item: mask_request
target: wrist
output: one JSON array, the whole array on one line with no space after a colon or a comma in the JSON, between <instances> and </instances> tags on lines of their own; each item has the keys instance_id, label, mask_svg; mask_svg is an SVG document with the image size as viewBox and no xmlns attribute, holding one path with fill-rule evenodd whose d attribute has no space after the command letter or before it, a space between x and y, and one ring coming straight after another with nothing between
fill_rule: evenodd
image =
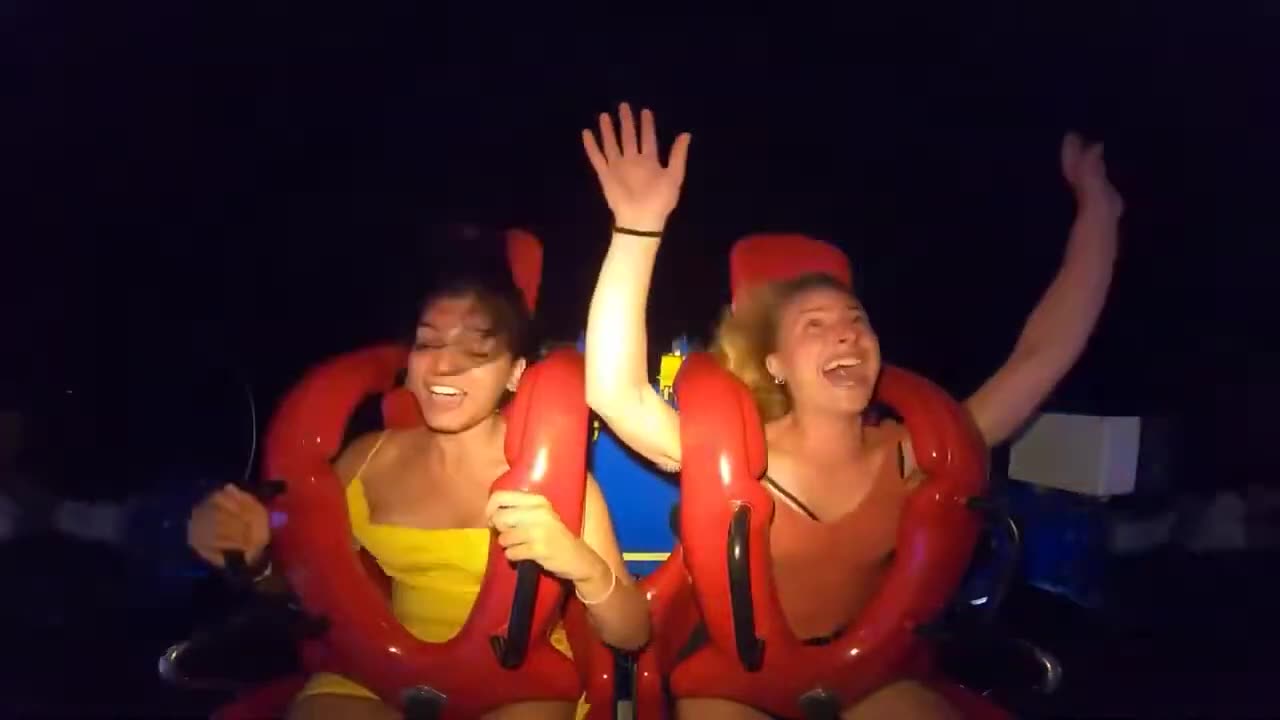
<instances>
[{"instance_id":1,"label":"wrist","mask_svg":"<svg viewBox=\"0 0 1280 720\"><path fill-rule=\"evenodd\" d=\"M1078 189L1075 194L1078 219L1101 220L1112 222L1118 221L1123 211L1123 205L1121 200L1106 191Z\"/></svg>"},{"instance_id":2,"label":"wrist","mask_svg":"<svg viewBox=\"0 0 1280 720\"><path fill-rule=\"evenodd\" d=\"M650 240L656 243L661 240L663 233L661 230L645 230L621 226L614 226L612 231L614 236L626 236L640 238Z\"/></svg>"},{"instance_id":3,"label":"wrist","mask_svg":"<svg viewBox=\"0 0 1280 720\"><path fill-rule=\"evenodd\" d=\"M648 233L660 233L664 231L667 219L665 215L641 214L633 215L615 215L613 221L615 232L619 229L625 229Z\"/></svg>"},{"instance_id":4,"label":"wrist","mask_svg":"<svg viewBox=\"0 0 1280 720\"><path fill-rule=\"evenodd\" d=\"M582 571L574 576L572 581L576 590L583 594L590 596L593 590L603 591L608 585L613 574L612 569L604 559L584 542L580 541L583 556Z\"/></svg>"}]
</instances>

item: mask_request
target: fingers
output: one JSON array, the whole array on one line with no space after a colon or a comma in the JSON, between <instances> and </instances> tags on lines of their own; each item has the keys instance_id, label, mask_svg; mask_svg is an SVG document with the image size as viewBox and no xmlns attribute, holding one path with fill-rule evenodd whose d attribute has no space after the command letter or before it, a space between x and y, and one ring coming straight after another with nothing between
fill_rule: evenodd
<instances>
[{"instance_id":1,"label":"fingers","mask_svg":"<svg viewBox=\"0 0 1280 720\"><path fill-rule=\"evenodd\" d=\"M668 163L668 171L672 173L679 183L683 180L685 173L689 148L691 141L691 134L687 133L683 133L676 138L671 151Z\"/></svg>"},{"instance_id":2,"label":"fingers","mask_svg":"<svg viewBox=\"0 0 1280 720\"><path fill-rule=\"evenodd\" d=\"M656 132L656 125L653 112L646 108L641 111L641 144L639 151L643 154L656 154L658 151L658 144Z\"/></svg>"},{"instance_id":3,"label":"fingers","mask_svg":"<svg viewBox=\"0 0 1280 720\"><path fill-rule=\"evenodd\" d=\"M238 516L241 512L242 508L242 503L231 490L225 489L213 494L210 499L212 507L219 511Z\"/></svg>"},{"instance_id":4,"label":"fingers","mask_svg":"<svg viewBox=\"0 0 1280 720\"><path fill-rule=\"evenodd\" d=\"M235 485L227 485L224 489L224 493L235 501L240 507L247 508L255 508L261 504L257 497Z\"/></svg>"},{"instance_id":5,"label":"fingers","mask_svg":"<svg viewBox=\"0 0 1280 720\"><path fill-rule=\"evenodd\" d=\"M603 178L606 172L608 167L606 159L595 139L593 133L588 129L583 129L582 134L583 146L592 167L598 177Z\"/></svg>"},{"instance_id":6,"label":"fingers","mask_svg":"<svg viewBox=\"0 0 1280 720\"><path fill-rule=\"evenodd\" d=\"M599 144L589 130L583 130L582 136L584 149L593 167L598 174L603 172L608 166L625 156L638 154L655 155L659 152L655 115L647 108L641 110L638 137L636 121L629 104L624 102L619 107L620 134L615 132L611 115L603 112L599 117ZM683 176L691 135L683 132L674 142L668 167Z\"/></svg>"},{"instance_id":7,"label":"fingers","mask_svg":"<svg viewBox=\"0 0 1280 720\"><path fill-rule=\"evenodd\" d=\"M533 543L521 543L504 548L504 553L507 559L512 562L517 562L525 560L529 560L538 561L541 557L539 550Z\"/></svg>"},{"instance_id":8,"label":"fingers","mask_svg":"<svg viewBox=\"0 0 1280 720\"><path fill-rule=\"evenodd\" d=\"M1065 163L1067 158L1072 157L1078 157L1080 151L1084 143L1080 134L1074 131L1070 131L1064 135L1062 146L1062 153Z\"/></svg>"},{"instance_id":9,"label":"fingers","mask_svg":"<svg viewBox=\"0 0 1280 720\"><path fill-rule=\"evenodd\" d=\"M617 141L617 137L614 131L612 119L608 113L602 113L599 118L600 132L600 144L607 162L611 164L620 159L621 155Z\"/></svg>"},{"instance_id":10,"label":"fingers","mask_svg":"<svg viewBox=\"0 0 1280 720\"><path fill-rule=\"evenodd\" d=\"M527 527L541 524L547 511L543 508L512 507L510 508L501 508L494 511L490 517L490 525L501 532L517 527Z\"/></svg>"},{"instance_id":11,"label":"fingers","mask_svg":"<svg viewBox=\"0 0 1280 720\"><path fill-rule=\"evenodd\" d=\"M519 491L500 490L492 492L486 506L486 517L491 517L494 512L502 508L535 507L549 507L549 501L541 494Z\"/></svg>"},{"instance_id":12,"label":"fingers","mask_svg":"<svg viewBox=\"0 0 1280 720\"><path fill-rule=\"evenodd\" d=\"M533 534L529 528L524 528L518 527L498 533L497 538L498 543L504 548L509 548L515 546L532 542L534 539Z\"/></svg>"},{"instance_id":13,"label":"fingers","mask_svg":"<svg viewBox=\"0 0 1280 720\"><path fill-rule=\"evenodd\" d=\"M1085 151L1083 161L1086 166L1091 170L1105 172L1104 145L1100 142L1090 147Z\"/></svg>"},{"instance_id":14,"label":"fingers","mask_svg":"<svg viewBox=\"0 0 1280 720\"><path fill-rule=\"evenodd\" d=\"M624 102L619 105L619 122L621 126L621 149L624 155L635 155L639 153L637 141L636 124L629 104Z\"/></svg>"},{"instance_id":15,"label":"fingers","mask_svg":"<svg viewBox=\"0 0 1280 720\"><path fill-rule=\"evenodd\" d=\"M200 547L193 548L199 557L212 566L217 568L221 568L225 567L225 557L223 552Z\"/></svg>"},{"instance_id":16,"label":"fingers","mask_svg":"<svg viewBox=\"0 0 1280 720\"><path fill-rule=\"evenodd\" d=\"M1074 185L1104 177L1106 173L1104 154L1104 147L1102 143L1086 144L1078 139L1074 147L1069 147L1064 141L1063 158L1063 173L1070 184Z\"/></svg>"},{"instance_id":17,"label":"fingers","mask_svg":"<svg viewBox=\"0 0 1280 720\"><path fill-rule=\"evenodd\" d=\"M251 559L257 556L269 541L270 532L266 509L257 498L237 487L229 485L210 495L193 513L188 523L188 543L202 559L217 567L224 567L223 552L231 550L241 550Z\"/></svg>"},{"instance_id":18,"label":"fingers","mask_svg":"<svg viewBox=\"0 0 1280 720\"><path fill-rule=\"evenodd\" d=\"M224 552L238 550L243 552L251 559L256 556L261 549L249 536L247 529L232 527L216 527L200 536L193 538L190 544L194 551L204 560L214 566L220 568L225 566Z\"/></svg>"}]
</instances>

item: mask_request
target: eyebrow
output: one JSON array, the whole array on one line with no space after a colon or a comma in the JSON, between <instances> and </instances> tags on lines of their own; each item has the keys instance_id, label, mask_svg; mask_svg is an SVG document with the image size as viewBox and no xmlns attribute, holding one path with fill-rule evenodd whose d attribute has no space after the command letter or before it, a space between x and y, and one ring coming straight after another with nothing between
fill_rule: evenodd
<instances>
[{"instance_id":1,"label":"eyebrow","mask_svg":"<svg viewBox=\"0 0 1280 720\"><path fill-rule=\"evenodd\" d=\"M805 314L813 312L828 311L832 310L831 306L826 304L804 307L799 310L799 314ZM845 309L859 311L864 310L860 303L856 302L849 302L848 304L839 309Z\"/></svg>"},{"instance_id":2,"label":"eyebrow","mask_svg":"<svg viewBox=\"0 0 1280 720\"><path fill-rule=\"evenodd\" d=\"M463 322L462 329L466 331L480 334L486 337L497 336L497 329L491 324L471 324ZM440 328L425 320L420 320L417 325L418 329L425 329L440 332Z\"/></svg>"}]
</instances>

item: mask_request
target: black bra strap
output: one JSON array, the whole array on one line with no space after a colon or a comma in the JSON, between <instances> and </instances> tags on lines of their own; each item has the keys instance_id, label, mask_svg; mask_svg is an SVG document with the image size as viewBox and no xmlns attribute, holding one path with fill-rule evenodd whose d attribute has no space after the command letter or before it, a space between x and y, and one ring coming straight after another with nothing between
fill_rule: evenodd
<instances>
[{"instance_id":1,"label":"black bra strap","mask_svg":"<svg viewBox=\"0 0 1280 720\"><path fill-rule=\"evenodd\" d=\"M779 485L769 477L765 476L761 481L791 502L794 506L803 512L814 521L821 522L817 515L810 510L807 506L794 495Z\"/></svg>"}]
</instances>

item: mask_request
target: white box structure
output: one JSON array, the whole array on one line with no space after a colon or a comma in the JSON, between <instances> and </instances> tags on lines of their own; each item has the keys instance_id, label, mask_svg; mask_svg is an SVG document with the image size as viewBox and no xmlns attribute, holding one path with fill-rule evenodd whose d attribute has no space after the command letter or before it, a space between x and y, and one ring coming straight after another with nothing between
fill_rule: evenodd
<instances>
[{"instance_id":1,"label":"white box structure","mask_svg":"<svg viewBox=\"0 0 1280 720\"><path fill-rule=\"evenodd\" d=\"M1050 413L1039 414L1011 447L1009 466L1009 478L1042 486L1095 497L1106 497L1131 493L1135 490L1140 442L1141 419L1137 417L1113 417Z\"/></svg>"}]
</instances>

